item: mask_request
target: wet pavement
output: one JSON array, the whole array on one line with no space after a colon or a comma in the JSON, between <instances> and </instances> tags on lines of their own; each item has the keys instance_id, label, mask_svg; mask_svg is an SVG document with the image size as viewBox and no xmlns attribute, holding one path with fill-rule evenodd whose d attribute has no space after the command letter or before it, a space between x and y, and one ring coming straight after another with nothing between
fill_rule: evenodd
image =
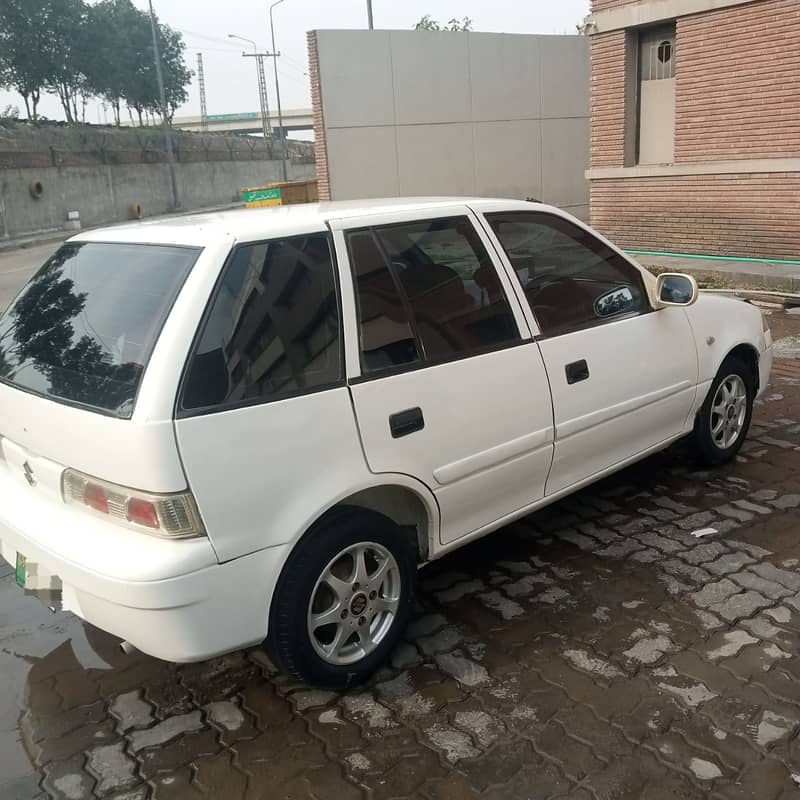
<instances>
[{"instance_id":1,"label":"wet pavement","mask_svg":"<svg viewBox=\"0 0 800 800\"><path fill-rule=\"evenodd\" d=\"M257 650L182 667L118 651L115 640L67 615L53 615L17 590L11 568L0 565L0 671L6 688L0 696L0 799L52 798L129 800L359 798L567 798L585 800L800 797L800 391L800 358L776 361L771 385L756 410L751 434L736 463L719 471L697 471L682 445L648 460L423 569L415 619L388 665L367 685L342 694L308 688L281 677ZM779 338L800 333L800 318L774 314L773 328Z\"/></svg>"}]
</instances>

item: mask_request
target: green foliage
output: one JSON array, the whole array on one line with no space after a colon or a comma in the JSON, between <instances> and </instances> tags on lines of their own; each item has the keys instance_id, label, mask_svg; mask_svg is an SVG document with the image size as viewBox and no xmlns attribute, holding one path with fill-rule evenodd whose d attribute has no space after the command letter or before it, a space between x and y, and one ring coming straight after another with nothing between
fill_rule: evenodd
<instances>
[{"instance_id":1,"label":"green foliage","mask_svg":"<svg viewBox=\"0 0 800 800\"><path fill-rule=\"evenodd\" d=\"M444 25L440 24L437 20L432 19L431 16L426 14L419 20L415 26L415 30L448 31L454 32L461 31L467 32L472 30L473 21L468 16L462 19L452 18Z\"/></svg>"},{"instance_id":2,"label":"green foliage","mask_svg":"<svg viewBox=\"0 0 800 800\"><path fill-rule=\"evenodd\" d=\"M0 86L12 88L22 95L29 119L36 119L38 102L43 91L58 95L68 122L77 121L83 114L88 96L99 96L111 104L118 125L123 105L138 113L140 123L145 113L160 113L161 105L154 61L152 33L149 15L137 9L130 0L102 0L92 6L81 0L1 0L0 5ZM180 34L167 26L159 23L158 32L168 118L187 98L187 86L192 75L184 60L185 45Z\"/></svg>"}]
</instances>

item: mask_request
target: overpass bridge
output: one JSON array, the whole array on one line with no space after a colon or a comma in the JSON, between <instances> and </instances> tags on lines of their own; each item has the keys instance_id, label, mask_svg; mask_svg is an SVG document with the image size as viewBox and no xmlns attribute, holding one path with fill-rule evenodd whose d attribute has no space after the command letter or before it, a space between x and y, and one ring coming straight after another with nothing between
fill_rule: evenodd
<instances>
[{"instance_id":1,"label":"overpass bridge","mask_svg":"<svg viewBox=\"0 0 800 800\"><path fill-rule=\"evenodd\" d=\"M224 114L208 114L208 131L247 134L260 134L262 130L261 115L259 111ZM290 109L282 111L283 128L288 133L295 131L313 130L313 120L312 109ZM173 117L173 127L178 129L198 132L202 130L200 116ZM278 121L277 112L271 110L270 121L273 129L277 136L278 130Z\"/></svg>"}]
</instances>

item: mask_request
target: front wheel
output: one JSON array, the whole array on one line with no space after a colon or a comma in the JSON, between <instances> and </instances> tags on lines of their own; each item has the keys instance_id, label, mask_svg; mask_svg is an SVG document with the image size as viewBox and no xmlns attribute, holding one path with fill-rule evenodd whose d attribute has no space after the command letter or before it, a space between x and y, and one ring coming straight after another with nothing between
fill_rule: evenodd
<instances>
[{"instance_id":1,"label":"front wheel","mask_svg":"<svg viewBox=\"0 0 800 800\"><path fill-rule=\"evenodd\" d=\"M382 663L398 640L408 619L416 577L416 559L413 546L392 521L378 513L361 509L338 509L300 543L285 566L273 600L267 647L276 664L290 674L310 683L344 688L363 681Z\"/></svg>"},{"instance_id":2,"label":"front wheel","mask_svg":"<svg viewBox=\"0 0 800 800\"><path fill-rule=\"evenodd\" d=\"M696 418L694 430L694 442L700 458L706 465L717 466L731 461L737 454L745 438L750 425L755 393L755 384L752 370L742 359L732 356L725 360L713 382L705 401Z\"/></svg>"}]
</instances>

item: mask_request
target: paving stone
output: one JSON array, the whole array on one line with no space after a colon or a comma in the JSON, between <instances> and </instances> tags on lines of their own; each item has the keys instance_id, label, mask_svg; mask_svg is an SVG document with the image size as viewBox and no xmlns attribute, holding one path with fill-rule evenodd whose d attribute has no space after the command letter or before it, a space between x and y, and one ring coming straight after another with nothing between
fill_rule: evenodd
<instances>
[{"instance_id":1,"label":"paving stone","mask_svg":"<svg viewBox=\"0 0 800 800\"><path fill-rule=\"evenodd\" d=\"M756 516L752 513L741 508L738 508L732 505L727 504L716 507L716 511L724 516L737 520L739 522L747 522L753 520Z\"/></svg>"},{"instance_id":2,"label":"paving stone","mask_svg":"<svg viewBox=\"0 0 800 800\"><path fill-rule=\"evenodd\" d=\"M628 538L614 542L606 547L595 551L598 556L617 559L628 557L631 553L644 548L639 542L632 538Z\"/></svg>"},{"instance_id":3,"label":"paving stone","mask_svg":"<svg viewBox=\"0 0 800 800\"><path fill-rule=\"evenodd\" d=\"M199 730L203 727L200 711L195 711L187 714L170 717L152 728L134 732L130 735L131 751L137 752L145 748L161 745L174 738L184 733Z\"/></svg>"},{"instance_id":4,"label":"paving stone","mask_svg":"<svg viewBox=\"0 0 800 800\"><path fill-rule=\"evenodd\" d=\"M770 501L776 498L778 494L778 492L772 489L761 489L751 493L750 497L754 500L762 502L766 501Z\"/></svg>"},{"instance_id":5,"label":"paving stone","mask_svg":"<svg viewBox=\"0 0 800 800\"><path fill-rule=\"evenodd\" d=\"M772 563L764 562L751 567L751 570L767 580L776 582L790 589L794 592L800 592L800 573L798 573L776 567Z\"/></svg>"},{"instance_id":6,"label":"paving stone","mask_svg":"<svg viewBox=\"0 0 800 800\"><path fill-rule=\"evenodd\" d=\"M752 616L755 612L772 604L772 602L756 591L749 590L741 594L734 595L720 603L711 606L710 610L729 622Z\"/></svg>"},{"instance_id":7,"label":"paving stone","mask_svg":"<svg viewBox=\"0 0 800 800\"><path fill-rule=\"evenodd\" d=\"M648 547L657 549L665 553L674 553L682 551L685 549L684 545L677 541L653 531L649 531L638 535L635 537L643 544Z\"/></svg>"},{"instance_id":8,"label":"paving stone","mask_svg":"<svg viewBox=\"0 0 800 800\"><path fill-rule=\"evenodd\" d=\"M765 506L756 504L746 500L735 500L733 504L747 511L762 515L768 515L772 513L772 509Z\"/></svg>"},{"instance_id":9,"label":"paving stone","mask_svg":"<svg viewBox=\"0 0 800 800\"><path fill-rule=\"evenodd\" d=\"M722 602L732 595L741 592L741 587L731 581L727 577L706 585L700 590L690 595L690 598L699 606L703 608L708 608L714 605Z\"/></svg>"},{"instance_id":10,"label":"paving stone","mask_svg":"<svg viewBox=\"0 0 800 800\"><path fill-rule=\"evenodd\" d=\"M761 560L772 555L770 551L756 545L736 540L729 539L725 541L728 546L747 553L757 560Z\"/></svg>"},{"instance_id":11,"label":"paving stone","mask_svg":"<svg viewBox=\"0 0 800 800\"><path fill-rule=\"evenodd\" d=\"M719 634L715 634L706 644L704 648L705 656L713 661L734 656L745 646L758 643L758 639L755 638L742 629L737 629Z\"/></svg>"},{"instance_id":12,"label":"paving stone","mask_svg":"<svg viewBox=\"0 0 800 800\"><path fill-rule=\"evenodd\" d=\"M706 584L713 579L711 576L704 568L687 564L683 561L677 558L673 558L659 563L660 568L673 575L683 580L687 580L693 583L701 585Z\"/></svg>"},{"instance_id":13,"label":"paving stone","mask_svg":"<svg viewBox=\"0 0 800 800\"><path fill-rule=\"evenodd\" d=\"M655 663L659 660L668 652L676 648L669 638L663 635L653 637L647 637L639 639L635 644L622 654L628 659L643 664L651 664Z\"/></svg>"},{"instance_id":14,"label":"paving stone","mask_svg":"<svg viewBox=\"0 0 800 800\"><path fill-rule=\"evenodd\" d=\"M557 533L559 538L572 544L584 551L589 552L596 550L600 546L597 540L572 529L568 529Z\"/></svg>"},{"instance_id":15,"label":"paving stone","mask_svg":"<svg viewBox=\"0 0 800 800\"><path fill-rule=\"evenodd\" d=\"M790 595L792 592L784 586L771 580L769 580L749 570L745 570L736 574L730 576L733 581L745 588L757 591L769 598L776 600Z\"/></svg>"},{"instance_id":16,"label":"paving stone","mask_svg":"<svg viewBox=\"0 0 800 800\"><path fill-rule=\"evenodd\" d=\"M719 542L713 541L701 543L682 553L679 557L693 565L700 565L712 561L730 551Z\"/></svg>"},{"instance_id":17,"label":"paving stone","mask_svg":"<svg viewBox=\"0 0 800 800\"><path fill-rule=\"evenodd\" d=\"M154 720L152 706L140 698L140 691L132 691L115 697L109 708L110 713L119 720L119 729L123 732L133 729L140 729L148 727Z\"/></svg>"},{"instance_id":18,"label":"paving stone","mask_svg":"<svg viewBox=\"0 0 800 800\"><path fill-rule=\"evenodd\" d=\"M731 574L737 572L747 565L755 563L754 559L741 552L727 554L722 556L715 561L704 564L704 568L710 572L718 576Z\"/></svg>"},{"instance_id":19,"label":"paving stone","mask_svg":"<svg viewBox=\"0 0 800 800\"><path fill-rule=\"evenodd\" d=\"M677 526L685 531L692 531L701 529L710 526L717 517L713 512L703 511L688 516L675 522Z\"/></svg>"},{"instance_id":20,"label":"paving stone","mask_svg":"<svg viewBox=\"0 0 800 800\"><path fill-rule=\"evenodd\" d=\"M785 510L800 507L800 494L788 494L778 497L772 501L772 505L781 510Z\"/></svg>"},{"instance_id":21,"label":"paving stone","mask_svg":"<svg viewBox=\"0 0 800 800\"><path fill-rule=\"evenodd\" d=\"M98 780L94 791L102 797L106 797L113 792L121 791L135 786L140 780L136 774L137 764L124 751L124 742L92 748L87 754L87 769Z\"/></svg>"}]
</instances>

